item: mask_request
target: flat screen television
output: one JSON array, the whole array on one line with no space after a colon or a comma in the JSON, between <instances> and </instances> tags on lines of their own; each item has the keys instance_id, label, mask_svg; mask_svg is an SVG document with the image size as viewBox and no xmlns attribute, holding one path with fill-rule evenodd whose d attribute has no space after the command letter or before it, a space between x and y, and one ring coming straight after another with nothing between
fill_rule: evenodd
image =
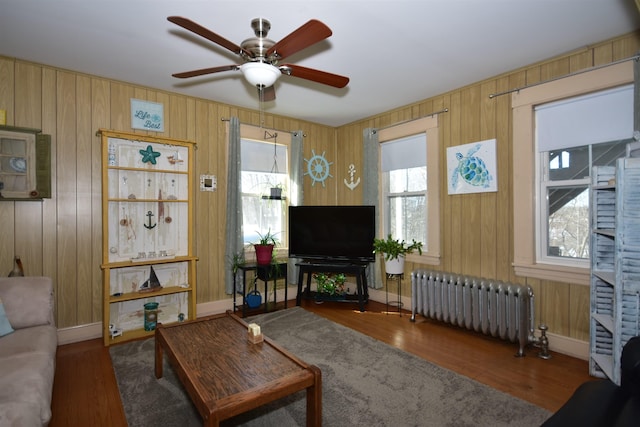
<instances>
[{"instance_id":1,"label":"flat screen television","mask_svg":"<svg viewBox=\"0 0 640 427\"><path fill-rule=\"evenodd\" d=\"M373 245L375 234L375 206L290 206L288 214L289 228L289 257L332 262L374 262Z\"/></svg>"}]
</instances>

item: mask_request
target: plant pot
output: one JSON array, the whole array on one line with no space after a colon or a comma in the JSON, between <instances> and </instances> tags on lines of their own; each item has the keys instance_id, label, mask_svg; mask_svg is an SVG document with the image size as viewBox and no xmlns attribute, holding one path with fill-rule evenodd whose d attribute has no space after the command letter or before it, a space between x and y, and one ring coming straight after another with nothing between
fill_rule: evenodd
<instances>
[{"instance_id":1,"label":"plant pot","mask_svg":"<svg viewBox=\"0 0 640 427\"><path fill-rule=\"evenodd\" d=\"M397 258L390 260L385 260L385 270L387 274L404 274L404 270L405 256L398 256Z\"/></svg>"},{"instance_id":2,"label":"plant pot","mask_svg":"<svg viewBox=\"0 0 640 427\"><path fill-rule=\"evenodd\" d=\"M277 187L274 187L270 188L270 198L275 199L281 199L282 193L282 188Z\"/></svg>"},{"instance_id":3,"label":"plant pot","mask_svg":"<svg viewBox=\"0 0 640 427\"><path fill-rule=\"evenodd\" d=\"M274 244L263 245L259 244L255 244L254 246L256 254L256 260L258 264L263 265L267 265L271 263L272 259L273 250Z\"/></svg>"}]
</instances>

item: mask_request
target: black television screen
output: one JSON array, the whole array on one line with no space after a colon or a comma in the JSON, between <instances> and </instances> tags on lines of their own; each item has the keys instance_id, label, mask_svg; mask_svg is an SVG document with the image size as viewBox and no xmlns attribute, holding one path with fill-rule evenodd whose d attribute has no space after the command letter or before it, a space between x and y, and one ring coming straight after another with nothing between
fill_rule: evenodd
<instances>
[{"instance_id":1,"label":"black television screen","mask_svg":"<svg viewBox=\"0 0 640 427\"><path fill-rule=\"evenodd\" d=\"M289 257L316 260L353 262L374 262L373 245L375 234L375 206L289 206Z\"/></svg>"}]
</instances>

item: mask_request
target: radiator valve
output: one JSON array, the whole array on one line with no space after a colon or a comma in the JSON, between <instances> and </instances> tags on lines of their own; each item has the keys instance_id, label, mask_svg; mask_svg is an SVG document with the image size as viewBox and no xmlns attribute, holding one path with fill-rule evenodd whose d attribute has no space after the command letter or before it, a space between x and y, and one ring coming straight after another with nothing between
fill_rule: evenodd
<instances>
[{"instance_id":1,"label":"radiator valve","mask_svg":"<svg viewBox=\"0 0 640 427\"><path fill-rule=\"evenodd\" d=\"M545 324L540 324L539 327L541 334L538 340L537 346L540 348L538 355L539 358L546 360L551 359L552 356L549 352L549 343L548 338L546 334L548 328Z\"/></svg>"}]
</instances>

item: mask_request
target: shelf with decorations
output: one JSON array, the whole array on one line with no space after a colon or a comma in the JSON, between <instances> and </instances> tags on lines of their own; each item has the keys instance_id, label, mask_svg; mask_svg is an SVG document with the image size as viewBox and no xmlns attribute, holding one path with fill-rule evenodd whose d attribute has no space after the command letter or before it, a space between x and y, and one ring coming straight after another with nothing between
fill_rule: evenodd
<instances>
[{"instance_id":1,"label":"shelf with decorations","mask_svg":"<svg viewBox=\"0 0 640 427\"><path fill-rule=\"evenodd\" d=\"M102 153L103 241L103 337L105 345L152 335L155 322L170 323L196 318L196 260L193 247L194 153L195 143L187 141L104 130L100 130ZM153 311L145 309L150 305L154 307Z\"/></svg>"}]
</instances>

